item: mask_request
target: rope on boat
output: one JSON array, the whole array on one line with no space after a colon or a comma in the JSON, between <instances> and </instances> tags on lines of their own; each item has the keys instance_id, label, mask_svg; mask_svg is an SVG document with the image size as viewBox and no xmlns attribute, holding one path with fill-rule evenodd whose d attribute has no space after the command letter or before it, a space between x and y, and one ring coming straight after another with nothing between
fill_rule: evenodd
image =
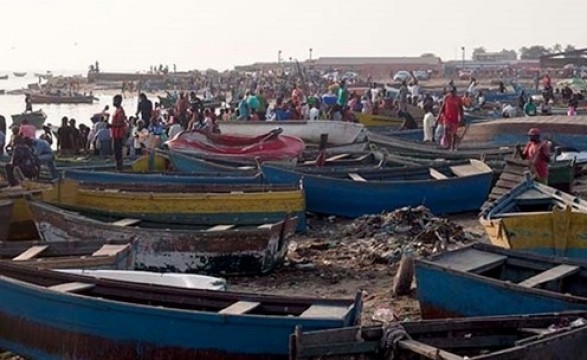
<instances>
[{"instance_id":1,"label":"rope on boat","mask_svg":"<svg viewBox=\"0 0 587 360\"><path fill-rule=\"evenodd\" d=\"M383 351L383 359L388 360L394 360L396 357L397 346L400 341L410 339L410 337L403 326L399 323L395 323L383 327L383 335L380 342L380 347Z\"/></svg>"}]
</instances>

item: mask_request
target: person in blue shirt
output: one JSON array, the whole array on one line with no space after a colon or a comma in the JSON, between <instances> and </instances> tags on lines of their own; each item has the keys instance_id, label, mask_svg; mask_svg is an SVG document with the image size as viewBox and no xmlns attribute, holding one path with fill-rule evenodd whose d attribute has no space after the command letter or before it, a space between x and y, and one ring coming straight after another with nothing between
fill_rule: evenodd
<instances>
[{"instance_id":1,"label":"person in blue shirt","mask_svg":"<svg viewBox=\"0 0 587 360\"><path fill-rule=\"evenodd\" d=\"M112 145L111 144L112 141L108 122L103 122L96 124L97 131L95 137L95 147L99 152L100 156L109 156L112 154L111 149Z\"/></svg>"},{"instance_id":2,"label":"person in blue shirt","mask_svg":"<svg viewBox=\"0 0 587 360\"><path fill-rule=\"evenodd\" d=\"M38 158L40 165L45 165L49 168L51 175L52 179L59 179L59 174L54 162L54 155L50 145L47 141L40 139L33 139L34 154Z\"/></svg>"}]
</instances>

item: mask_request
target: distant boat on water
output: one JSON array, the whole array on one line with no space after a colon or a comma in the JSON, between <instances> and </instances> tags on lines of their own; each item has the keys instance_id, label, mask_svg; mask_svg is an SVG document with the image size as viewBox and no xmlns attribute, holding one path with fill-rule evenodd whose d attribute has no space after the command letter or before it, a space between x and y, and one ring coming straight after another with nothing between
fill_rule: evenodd
<instances>
[{"instance_id":1,"label":"distant boat on water","mask_svg":"<svg viewBox=\"0 0 587 360\"><path fill-rule=\"evenodd\" d=\"M16 77L22 77L26 76L27 73L25 72L15 72L12 74Z\"/></svg>"},{"instance_id":2,"label":"distant boat on water","mask_svg":"<svg viewBox=\"0 0 587 360\"><path fill-rule=\"evenodd\" d=\"M0 80L7 80L8 79L8 75L2 75L4 76L0 76Z\"/></svg>"}]
</instances>

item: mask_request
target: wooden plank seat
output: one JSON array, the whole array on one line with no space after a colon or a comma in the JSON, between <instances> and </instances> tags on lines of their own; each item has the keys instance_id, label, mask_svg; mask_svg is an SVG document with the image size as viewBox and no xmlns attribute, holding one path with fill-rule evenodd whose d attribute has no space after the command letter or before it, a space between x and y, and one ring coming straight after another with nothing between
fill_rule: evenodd
<instances>
[{"instance_id":1,"label":"wooden plank seat","mask_svg":"<svg viewBox=\"0 0 587 360\"><path fill-rule=\"evenodd\" d=\"M238 301L231 305L219 311L219 314L241 315L248 313L252 311L259 306L260 306L260 302Z\"/></svg>"},{"instance_id":2,"label":"wooden plank seat","mask_svg":"<svg viewBox=\"0 0 587 360\"><path fill-rule=\"evenodd\" d=\"M126 218L117 221L111 222L111 225L119 226L123 227L136 225L140 223L142 221L139 219Z\"/></svg>"},{"instance_id":3,"label":"wooden plank seat","mask_svg":"<svg viewBox=\"0 0 587 360\"><path fill-rule=\"evenodd\" d=\"M474 272L478 273L503 265L507 259L507 256L479 250L475 249L465 249L467 250L458 251L437 260L436 264L442 266L446 266L452 269L465 272Z\"/></svg>"},{"instance_id":4,"label":"wooden plank seat","mask_svg":"<svg viewBox=\"0 0 587 360\"><path fill-rule=\"evenodd\" d=\"M343 306L336 306L319 304L312 305L302 313L301 313L299 317L304 318L328 318L343 319L348 313L348 308Z\"/></svg>"},{"instance_id":5,"label":"wooden plank seat","mask_svg":"<svg viewBox=\"0 0 587 360\"><path fill-rule=\"evenodd\" d=\"M210 232L221 231L226 231L231 229L235 227L235 225L234 224L230 225L217 225L205 230Z\"/></svg>"},{"instance_id":6,"label":"wooden plank seat","mask_svg":"<svg viewBox=\"0 0 587 360\"><path fill-rule=\"evenodd\" d=\"M349 173L348 175L352 180L360 182L366 182L367 180L365 179L360 175L356 173Z\"/></svg>"},{"instance_id":7,"label":"wooden plank seat","mask_svg":"<svg viewBox=\"0 0 587 360\"><path fill-rule=\"evenodd\" d=\"M49 289L61 292L80 292L86 290L91 289L95 287L95 284L86 283L78 282L73 282L69 283L65 283L52 286L49 286L48 289Z\"/></svg>"},{"instance_id":8,"label":"wooden plank seat","mask_svg":"<svg viewBox=\"0 0 587 360\"><path fill-rule=\"evenodd\" d=\"M560 279L564 277L572 275L580 271L580 267L562 264L547 270L538 274L519 283L520 287L521 286L532 288L544 283Z\"/></svg>"},{"instance_id":9,"label":"wooden plank seat","mask_svg":"<svg viewBox=\"0 0 587 360\"><path fill-rule=\"evenodd\" d=\"M116 255L130 246L131 245L114 245L106 244L92 254L92 257L105 256L114 256Z\"/></svg>"},{"instance_id":10,"label":"wooden plank seat","mask_svg":"<svg viewBox=\"0 0 587 360\"><path fill-rule=\"evenodd\" d=\"M14 261L26 261L34 258L46 250L49 246L47 245L37 245L29 248L22 253L12 259Z\"/></svg>"},{"instance_id":11,"label":"wooden plank seat","mask_svg":"<svg viewBox=\"0 0 587 360\"><path fill-rule=\"evenodd\" d=\"M332 162L346 158L350 156L350 154L339 154L330 157L325 160L327 162Z\"/></svg>"},{"instance_id":12,"label":"wooden plank seat","mask_svg":"<svg viewBox=\"0 0 587 360\"><path fill-rule=\"evenodd\" d=\"M429 172L431 177L438 180L448 179L448 177L442 173L433 168L429 168Z\"/></svg>"},{"instance_id":13,"label":"wooden plank seat","mask_svg":"<svg viewBox=\"0 0 587 360\"><path fill-rule=\"evenodd\" d=\"M479 172L479 168L472 164L467 164L463 165L451 166L450 169L453 174L459 177L464 177L478 174Z\"/></svg>"}]
</instances>

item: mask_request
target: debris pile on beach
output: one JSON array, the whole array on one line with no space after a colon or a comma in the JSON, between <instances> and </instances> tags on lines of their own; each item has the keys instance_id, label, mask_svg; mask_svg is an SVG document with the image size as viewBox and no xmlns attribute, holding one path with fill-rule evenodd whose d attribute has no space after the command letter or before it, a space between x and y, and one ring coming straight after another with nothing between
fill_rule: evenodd
<instances>
[{"instance_id":1,"label":"debris pile on beach","mask_svg":"<svg viewBox=\"0 0 587 360\"><path fill-rule=\"evenodd\" d=\"M314 234L308 241L300 242L292 242L288 258L290 264L300 268L306 268L310 269L317 265L328 265L336 263L345 264L346 267L363 268L367 266L379 264L392 264L399 261L404 251L411 251L415 257L421 257L445 250L457 248L479 239L476 234L464 231L461 226L449 220L434 216L427 208L421 206L414 208L407 207L391 212L374 215L365 215L338 229L327 228Z\"/></svg>"}]
</instances>

